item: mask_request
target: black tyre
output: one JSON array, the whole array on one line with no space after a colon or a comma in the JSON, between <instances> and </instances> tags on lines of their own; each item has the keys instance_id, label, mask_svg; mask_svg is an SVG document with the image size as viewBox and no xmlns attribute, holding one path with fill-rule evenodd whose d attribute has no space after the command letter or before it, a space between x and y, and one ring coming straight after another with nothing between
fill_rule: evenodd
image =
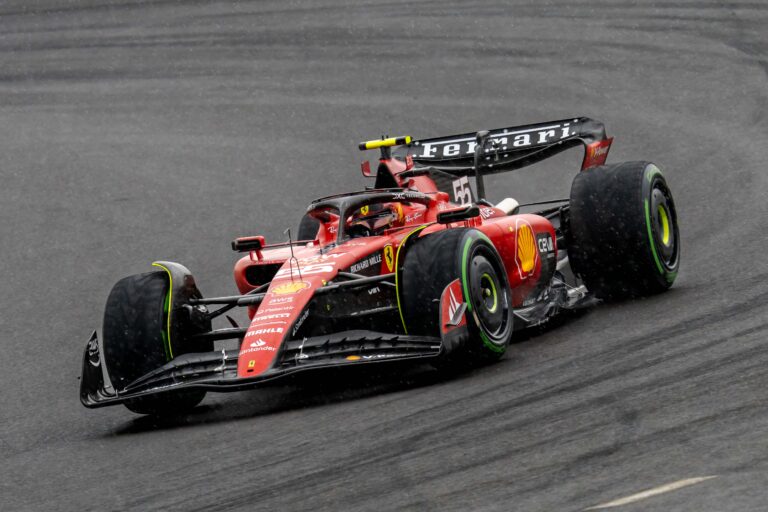
<instances>
[{"instance_id":1,"label":"black tyre","mask_svg":"<svg viewBox=\"0 0 768 512\"><path fill-rule=\"evenodd\" d=\"M113 387L119 391L139 377L163 365L176 355L170 344L167 323L169 309L168 298L169 280L165 272L157 271L123 278L114 286L108 298L104 313L103 332L104 359ZM125 402L127 408L137 413L159 415L179 414L196 406L205 397L205 391L191 390L164 393L130 400Z\"/></svg>"},{"instance_id":2,"label":"black tyre","mask_svg":"<svg viewBox=\"0 0 768 512\"><path fill-rule=\"evenodd\" d=\"M680 262L680 242L676 211L671 192L659 168L650 162L626 162L618 164L590 168L576 176L571 187L569 224L566 232L569 257L573 271L582 278L587 288L601 298L618 299L650 295L668 289L676 278Z\"/></svg>"},{"instance_id":3,"label":"black tyre","mask_svg":"<svg viewBox=\"0 0 768 512\"><path fill-rule=\"evenodd\" d=\"M433 336L440 336L440 298L446 286L456 279L460 279L467 308L468 327L470 336L465 345L454 350L453 354L443 354L444 359L464 365L498 359L504 355L512 335L512 320L511 295L505 270L496 249L483 233L472 229L449 229L415 240L407 249L401 271L402 283L399 289L404 323L409 333Z\"/></svg>"}]
</instances>

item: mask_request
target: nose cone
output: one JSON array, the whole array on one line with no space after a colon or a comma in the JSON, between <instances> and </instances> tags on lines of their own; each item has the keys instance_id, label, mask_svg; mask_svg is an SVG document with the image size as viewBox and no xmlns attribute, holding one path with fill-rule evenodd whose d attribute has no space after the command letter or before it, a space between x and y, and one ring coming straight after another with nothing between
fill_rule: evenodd
<instances>
[{"instance_id":1,"label":"nose cone","mask_svg":"<svg viewBox=\"0 0 768 512\"><path fill-rule=\"evenodd\" d=\"M322 285L322 281L318 279L306 279L301 281L297 280L273 283L253 319L241 345L238 362L238 376L243 377L254 377L260 375L273 367L284 339L287 339L290 328L295 322L311 298L315 287Z\"/></svg>"}]
</instances>

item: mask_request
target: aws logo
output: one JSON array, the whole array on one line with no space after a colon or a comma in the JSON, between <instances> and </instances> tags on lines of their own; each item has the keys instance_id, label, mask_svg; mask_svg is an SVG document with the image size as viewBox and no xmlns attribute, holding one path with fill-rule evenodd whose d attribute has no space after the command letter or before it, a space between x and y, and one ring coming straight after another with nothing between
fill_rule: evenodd
<instances>
[{"instance_id":1,"label":"aws logo","mask_svg":"<svg viewBox=\"0 0 768 512\"><path fill-rule=\"evenodd\" d=\"M516 253L515 261L521 276L524 279L532 275L535 270L538 254L534 232L530 224L526 220L518 219L515 226L516 238Z\"/></svg>"}]
</instances>

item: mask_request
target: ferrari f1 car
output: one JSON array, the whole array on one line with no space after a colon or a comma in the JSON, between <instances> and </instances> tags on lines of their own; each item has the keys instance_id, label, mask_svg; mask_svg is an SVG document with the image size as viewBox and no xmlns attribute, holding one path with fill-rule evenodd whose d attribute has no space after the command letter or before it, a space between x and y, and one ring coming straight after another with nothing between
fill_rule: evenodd
<instances>
[{"instance_id":1,"label":"ferrari f1 car","mask_svg":"<svg viewBox=\"0 0 768 512\"><path fill-rule=\"evenodd\" d=\"M239 295L204 299L191 272L179 263L157 261L152 272L124 278L113 287L106 304L101 342L94 331L84 352L80 397L86 408L122 404L138 414L178 414L195 407L208 391L238 391L304 370L406 360L427 360L450 367L476 364L501 358L517 331L545 323L563 311L581 308L597 301L649 295L668 289L675 279L680 263L680 243L674 200L660 168L646 161L605 164L611 143L602 123L584 117L424 140L396 137L360 143L361 150L379 149L381 153L376 172L364 161L362 174L375 180L373 187L311 201L299 227L297 240L268 244L263 236L236 238L231 248L244 254L233 267ZM586 149L580 171L574 178L569 198L522 205L510 197L492 205L486 198L483 176L519 169L578 145ZM238 307L247 308L251 324L213 329L211 321Z\"/></svg>"}]
</instances>

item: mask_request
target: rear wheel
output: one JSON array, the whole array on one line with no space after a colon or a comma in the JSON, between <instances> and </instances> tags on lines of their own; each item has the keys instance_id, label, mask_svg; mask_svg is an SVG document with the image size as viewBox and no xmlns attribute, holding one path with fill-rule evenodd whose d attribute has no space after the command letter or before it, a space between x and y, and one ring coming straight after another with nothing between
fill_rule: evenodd
<instances>
[{"instance_id":1,"label":"rear wheel","mask_svg":"<svg viewBox=\"0 0 768 512\"><path fill-rule=\"evenodd\" d=\"M108 298L104 314L103 335L104 358L113 387L119 391L141 376L160 367L182 352L176 342L171 347L171 337L180 335L178 329L170 328L178 332L168 332L168 316L170 309L169 279L163 270L123 278L114 286ZM205 391L196 390L170 392L128 400L124 403L128 409L141 414L164 415L180 414L196 406L205 397ZM204 349L212 350L212 344Z\"/></svg>"},{"instance_id":2,"label":"rear wheel","mask_svg":"<svg viewBox=\"0 0 768 512\"><path fill-rule=\"evenodd\" d=\"M680 243L675 204L665 178L657 166L648 162L627 162L588 169L575 177L571 191L569 228L567 232L568 253L572 268L584 281L587 287L599 297L617 299L650 295L668 289L676 278L680 262Z\"/></svg>"},{"instance_id":3,"label":"rear wheel","mask_svg":"<svg viewBox=\"0 0 768 512\"><path fill-rule=\"evenodd\" d=\"M402 269L402 283L400 290L404 323L409 333L432 336L441 336L440 321L440 299L445 288L456 279L460 280L465 302L469 338L463 346L455 348L453 353L443 354L444 361L465 365L498 359L504 355L512 335L512 320L511 297L506 273L496 250L490 241L480 231L468 229L450 229L432 234L417 240L407 250Z\"/></svg>"}]
</instances>

